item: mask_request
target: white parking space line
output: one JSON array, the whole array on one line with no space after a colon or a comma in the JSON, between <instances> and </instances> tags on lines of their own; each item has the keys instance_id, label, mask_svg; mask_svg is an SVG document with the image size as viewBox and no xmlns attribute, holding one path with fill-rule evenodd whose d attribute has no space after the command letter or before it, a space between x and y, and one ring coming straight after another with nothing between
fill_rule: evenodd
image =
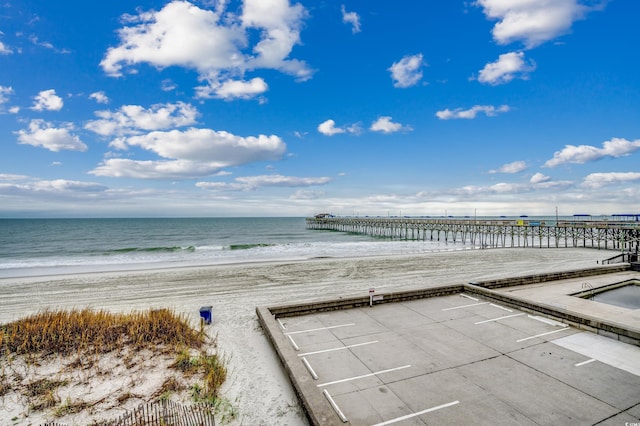
<instances>
[{"instance_id":1,"label":"white parking space line","mask_svg":"<svg viewBox=\"0 0 640 426\"><path fill-rule=\"evenodd\" d=\"M345 423L349 420L346 417L342 412L329 393L326 389L322 391L324 392L323 393L331 405L334 410L338 415L344 424Z\"/></svg>"},{"instance_id":2,"label":"white parking space line","mask_svg":"<svg viewBox=\"0 0 640 426\"><path fill-rule=\"evenodd\" d=\"M334 326L324 327L312 329L297 331L290 332L286 333L283 334L287 335L296 334L312 332L337 328L356 325L354 324L356 323L351 323L347 324L343 324Z\"/></svg>"},{"instance_id":3,"label":"white parking space line","mask_svg":"<svg viewBox=\"0 0 640 426\"><path fill-rule=\"evenodd\" d=\"M461 297L463 297L476 301L476 302L480 300L477 298L472 297L465 294L460 294Z\"/></svg>"},{"instance_id":4,"label":"white parking space line","mask_svg":"<svg viewBox=\"0 0 640 426\"><path fill-rule=\"evenodd\" d=\"M294 340L292 336L289 335L287 336L295 350L297 351L301 350L300 349Z\"/></svg>"},{"instance_id":5,"label":"white parking space line","mask_svg":"<svg viewBox=\"0 0 640 426\"><path fill-rule=\"evenodd\" d=\"M600 362L617 368L640 377L640 347L589 332L576 333L557 339L550 341L553 343L560 346L582 355L587 359L594 358Z\"/></svg>"},{"instance_id":6,"label":"white parking space line","mask_svg":"<svg viewBox=\"0 0 640 426\"><path fill-rule=\"evenodd\" d=\"M302 354L298 354L299 357L323 353L330 352L347 349L355 347L362 346L370 344L378 343L379 341L375 340L377 341L373 341L356 344L335 348L304 353Z\"/></svg>"},{"instance_id":7,"label":"white parking space line","mask_svg":"<svg viewBox=\"0 0 640 426\"><path fill-rule=\"evenodd\" d=\"M520 314L516 314L504 316L492 319L490 319L474 323L476 325L492 322L497 321L504 319L516 317L523 315L526 315L523 313L518 313Z\"/></svg>"},{"instance_id":8,"label":"white parking space line","mask_svg":"<svg viewBox=\"0 0 640 426\"><path fill-rule=\"evenodd\" d=\"M563 328L548 332L544 333L517 340L516 341L517 343L536 338L540 337L559 332L564 331L569 329L568 326L567 328Z\"/></svg>"},{"instance_id":9,"label":"white parking space line","mask_svg":"<svg viewBox=\"0 0 640 426\"><path fill-rule=\"evenodd\" d=\"M513 312L513 310L507 308L493 303L490 303L490 306L496 307L496 308L504 310L509 312Z\"/></svg>"},{"instance_id":10,"label":"white parking space line","mask_svg":"<svg viewBox=\"0 0 640 426\"><path fill-rule=\"evenodd\" d=\"M462 309L464 308L476 306L489 304L491 302L480 302L482 303L478 303L466 305L447 308L442 309L442 311L446 311L458 309Z\"/></svg>"},{"instance_id":11,"label":"white parking space line","mask_svg":"<svg viewBox=\"0 0 640 426\"><path fill-rule=\"evenodd\" d=\"M544 317L531 315L528 315L529 318L545 323L550 325L564 327L568 327L568 324L561 323L561 322L550 319Z\"/></svg>"},{"instance_id":12,"label":"white parking space line","mask_svg":"<svg viewBox=\"0 0 640 426\"><path fill-rule=\"evenodd\" d=\"M286 326L283 323L278 317L277 320L279 324L283 330L286 330Z\"/></svg>"},{"instance_id":13,"label":"white parking space line","mask_svg":"<svg viewBox=\"0 0 640 426\"><path fill-rule=\"evenodd\" d=\"M452 406L457 404L460 402L456 400L452 402L438 406L434 407L415 413L396 418L394 419L373 425L374 426L383 426L395 423L421 415L427 413Z\"/></svg>"},{"instance_id":14,"label":"white parking space line","mask_svg":"<svg viewBox=\"0 0 640 426\"><path fill-rule=\"evenodd\" d=\"M591 359L581 362L574 364L575 367L579 367L590 363L596 361L596 359L592 358Z\"/></svg>"},{"instance_id":15,"label":"white parking space line","mask_svg":"<svg viewBox=\"0 0 640 426\"><path fill-rule=\"evenodd\" d=\"M313 378L315 380L319 379L318 378L318 377L314 370L311 366L307 359L304 357L302 357L302 360L305 366L306 367Z\"/></svg>"},{"instance_id":16,"label":"white parking space line","mask_svg":"<svg viewBox=\"0 0 640 426\"><path fill-rule=\"evenodd\" d=\"M342 379L326 383L318 384L317 387L322 387L329 386L335 384L351 381L374 376L381 374L390 372L400 370L411 367L411 365L404 365L406 366L397 367L385 370L378 371L363 375Z\"/></svg>"}]
</instances>

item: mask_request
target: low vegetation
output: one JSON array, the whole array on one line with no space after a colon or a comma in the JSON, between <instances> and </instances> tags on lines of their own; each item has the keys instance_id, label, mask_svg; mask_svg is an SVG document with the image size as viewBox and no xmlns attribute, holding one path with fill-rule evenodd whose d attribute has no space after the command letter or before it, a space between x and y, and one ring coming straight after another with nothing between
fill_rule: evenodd
<instances>
[{"instance_id":1,"label":"low vegetation","mask_svg":"<svg viewBox=\"0 0 640 426\"><path fill-rule=\"evenodd\" d=\"M108 353L128 344L135 349L153 349L160 346L171 347L183 346L201 348L204 342L203 334L192 329L186 320L167 309L152 310L127 314L119 314L86 309L66 311L45 311L5 325L0 328L0 336L3 348L9 352L19 355L26 354L35 354L43 356L56 354L64 356L79 353Z\"/></svg>"},{"instance_id":2,"label":"low vegetation","mask_svg":"<svg viewBox=\"0 0 640 426\"><path fill-rule=\"evenodd\" d=\"M44 311L5 325L0 325L0 405L4 396L13 393L23 400L27 411L22 415L29 416L30 412L46 411L55 417L64 417L87 409L94 410L99 403L112 409L131 400L147 402L184 395L194 402L206 402L216 406L227 403L220 396L220 389L228 374L223 361L217 355L207 352L216 346L216 339L209 339L202 326L197 330L191 327L187 319L166 308L126 314L86 310ZM107 381L115 376L117 370L129 371L132 378L128 388L119 387L113 395L101 395L92 401L77 392L70 397L71 389L82 385L92 388L90 382L96 378ZM144 378L149 365L158 364L161 357L170 361L164 363L169 368L159 375L163 381L146 395L132 393L130 388ZM49 367L41 367L48 362L58 362L63 367L52 373ZM103 365L105 359L117 360L108 366Z\"/></svg>"}]
</instances>

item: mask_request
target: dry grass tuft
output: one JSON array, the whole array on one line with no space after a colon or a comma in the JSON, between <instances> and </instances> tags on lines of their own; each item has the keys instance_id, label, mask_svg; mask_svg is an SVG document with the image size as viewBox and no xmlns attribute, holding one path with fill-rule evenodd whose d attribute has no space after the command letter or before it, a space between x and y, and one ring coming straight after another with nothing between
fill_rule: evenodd
<instances>
[{"instance_id":1,"label":"dry grass tuft","mask_svg":"<svg viewBox=\"0 0 640 426\"><path fill-rule=\"evenodd\" d=\"M127 314L119 314L86 309L66 311L45 311L5 325L0 326L0 338L3 346L8 352L20 355L27 354L38 354L42 355L59 354L65 356L81 352L106 353L120 348L124 345L131 345L136 349L151 348L164 345L171 347L182 346L200 348L204 342L202 334L192 329L186 319L167 309L152 310Z\"/></svg>"},{"instance_id":2,"label":"dry grass tuft","mask_svg":"<svg viewBox=\"0 0 640 426\"><path fill-rule=\"evenodd\" d=\"M188 381L200 381L191 386L191 393L196 401L217 402L221 386L227 375L226 367L216 355L208 355L204 346L206 338L208 349L216 347L215 339L209 339L204 331L192 329L187 319L168 309L162 309L122 314L85 309L65 311L44 311L8 324L0 325L0 397L13 393L26 401L26 406L32 411L49 410L56 418L72 415L112 401L123 406L131 399L167 399L190 388ZM143 374L147 360L158 355L168 363L175 356L171 369L175 371L158 388L145 395L137 395L130 391L137 382L133 377L130 389L121 388L94 401L87 395L63 396L76 386L86 386L91 389L91 379L103 383L114 376L113 364L102 365L104 360L119 359L119 365L136 374ZM61 366L57 373L51 373L47 366L57 361ZM49 371L48 378L35 371Z\"/></svg>"}]
</instances>

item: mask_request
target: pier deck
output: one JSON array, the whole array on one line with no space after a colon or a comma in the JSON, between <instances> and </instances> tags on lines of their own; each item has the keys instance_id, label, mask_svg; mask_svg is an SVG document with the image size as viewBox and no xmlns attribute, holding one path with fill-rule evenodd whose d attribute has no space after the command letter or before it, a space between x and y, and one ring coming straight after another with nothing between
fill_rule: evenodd
<instances>
[{"instance_id":1,"label":"pier deck","mask_svg":"<svg viewBox=\"0 0 640 426\"><path fill-rule=\"evenodd\" d=\"M590 247L638 254L640 235L640 222L634 221L554 220L531 220L527 219L513 220L508 219L406 218L338 217L315 217L306 219L307 228L317 230L329 230L362 234L395 239L437 241L460 243L481 247Z\"/></svg>"}]
</instances>

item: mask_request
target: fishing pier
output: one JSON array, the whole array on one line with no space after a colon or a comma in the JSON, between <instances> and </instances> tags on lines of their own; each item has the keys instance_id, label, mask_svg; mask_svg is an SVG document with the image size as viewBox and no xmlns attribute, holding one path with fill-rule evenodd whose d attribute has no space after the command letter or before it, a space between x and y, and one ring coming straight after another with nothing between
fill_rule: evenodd
<instances>
[{"instance_id":1,"label":"fishing pier","mask_svg":"<svg viewBox=\"0 0 640 426\"><path fill-rule=\"evenodd\" d=\"M624 253L638 253L640 237L640 223L635 215L636 220L553 220L501 219L447 218L427 218L335 217L328 215L319 215L305 220L308 229L346 232L393 239L435 241L469 244L475 247L487 248L492 247L538 247L542 248L577 247L586 247L602 249L619 250Z\"/></svg>"}]
</instances>

